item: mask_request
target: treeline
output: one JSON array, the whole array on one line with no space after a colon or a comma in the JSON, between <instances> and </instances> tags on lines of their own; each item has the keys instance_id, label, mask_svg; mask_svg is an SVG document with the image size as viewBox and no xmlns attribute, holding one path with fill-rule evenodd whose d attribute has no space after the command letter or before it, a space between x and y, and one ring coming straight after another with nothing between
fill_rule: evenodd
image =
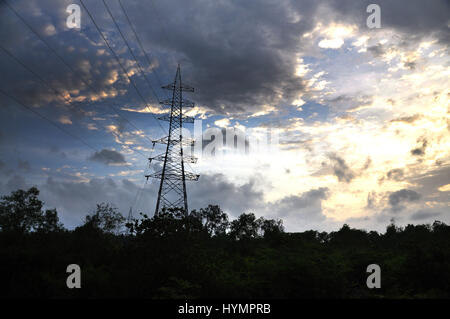
<instances>
[{"instance_id":1,"label":"treeline","mask_svg":"<svg viewBox=\"0 0 450 319\"><path fill-rule=\"evenodd\" d=\"M156 217L141 216L138 220L128 221L110 204L99 204L94 212L86 216L84 223L73 230L66 230L59 221L56 210L44 210L37 188L18 190L0 200L0 297L98 298L102 297L187 298L450 298L450 226L437 221L430 225L409 225L403 228L390 224L384 234L354 229L345 224L339 231L327 232L308 231L301 233L285 233L281 220L257 219L254 214L242 214L232 222L217 205L191 212L187 217L177 210L166 211ZM81 267L81 289L68 289L66 267L75 263ZM366 267L371 264L378 264L381 268L381 288L368 289Z\"/></svg>"}]
</instances>

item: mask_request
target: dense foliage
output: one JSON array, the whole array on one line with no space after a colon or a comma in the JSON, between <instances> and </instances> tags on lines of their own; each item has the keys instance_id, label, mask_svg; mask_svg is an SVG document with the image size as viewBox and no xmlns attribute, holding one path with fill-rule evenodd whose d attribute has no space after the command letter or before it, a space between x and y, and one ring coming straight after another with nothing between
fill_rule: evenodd
<instances>
[{"instance_id":1,"label":"dense foliage","mask_svg":"<svg viewBox=\"0 0 450 319\"><path fill-rule=\"evenodd\" d=\"M162 298L208 298L231 297L254 298L399 298L450 297L450 227L437 221L432 225L410 225L402 229L390 224L384 234L353 229L345 225L338 231L329 233L313 231L298 233L285 233L281 221L258 219L252 214L243 214L233 221L216 206L210 206L185 216L178 211L167 211L157 217L145 216L126 225L124 218L109 204L99 204L95 212L87 216L83 225L71 231L64 229L58 220L56 210L42 211L43 204L38 198L39 191L34 187L27 191L19 190L0 200L0 297L135 297ZM74 263L80 265L82 276L82 289L68 289L66 285L66 266ZM381 289L368 289L366 267L372 263L380 264L382 272Z\"/></svg>"}]
</instances>

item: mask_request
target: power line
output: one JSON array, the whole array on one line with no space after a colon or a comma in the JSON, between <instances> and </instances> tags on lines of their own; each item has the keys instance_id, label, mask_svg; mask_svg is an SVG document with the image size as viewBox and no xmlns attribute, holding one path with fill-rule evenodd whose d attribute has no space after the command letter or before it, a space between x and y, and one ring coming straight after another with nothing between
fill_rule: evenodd
<instances>
[{"instance_id":1,"label":"power line","mask_svg":"<svg viewBox=\"0 0 450 319\"><path fill-rule=\"evenodd\" d=\"M84 145L96 152L100 151L95 147L90 144L83 139L67 130L53 121L49 118L34 109L34 108L30 107L17 99L0 88L0 93L11 99L24 108L35 114L35 115L48 122L55 127L74 139L80 142ZM133 202L133 206L135 205L139 193L143 192L143 189L147 183L146 181L143 187L139 188L134 198ZM124 167L131 172L134 172L127 166ZM107 181L104 179L102 185Z\"/></svg>"},{"instance_id":2,"label":"power line","mask_svg":"<svg viewBox=\"0 0 450 319\"><path fill-rule=\"evenodd\" d=\"M114 24L119 32L120 35L127 47L137 65L140 72L146 81L157 101L159 102L159 99L150 82L142 68L134 53L124 35L122 32L111 11L105 0L102 0L103 3L106 9Z\"/></svg>"},{"instance_id":3,"label":"power line","mask_svg":"<svg viewBox=\"0 0 450 319\"><path fill-rule=\"evenodd\" d=\"M72 101L67 97L56 89L55 87L50 84L38 74L35 72L29 67L15 56L8 50L2 46L0 44L0 49L1 49L11 58L16 62L19 64L29 72L33 74L36 77L47 87L53 91L56 95L60 95L67 103L72 104ZM147 157L143 153L138 150L134 149L132 150L138 153L144 157ZM116 137L117 137L117 135L113 133ZM128 144L127 147L129 147Z\"/></svg>"},{"instance_id":4,"label":"power line","mask_svg":"<svg viewBox=\"0 0 450 319\"><path fill-rule=\"evenodd\" d=\"M169 38L167 34L166 29L164 24L164 20L160 18L160 16L156 7L153 0L150 0L152 7L153 7L153 11L159 21L160 24L162 28L162 32L164 35L166 39L167 43L169 43Z\"/></svg>"},{"instance_id":5,"label":"power line","mask_svg":"<svg viewBox=\"0 0 450 319\"><path fill-rule=\"evenodd\" d=\"M165 38L167 43L171 42L170 41L165 26L165 20L161 19L159 12L156 6L155 5L153 0L150 0L153 10L153 12L158 20L162 28L162 32ZM186 163L187 165L197 176L196 172L187 161ZM119 2L120 4L120 0L118 0Z\"/></svg>"},{"instance_id":6,"label":"power line","mask_svg":"<svg viewBox=\"0 0 450 319\"><path fill-rule=\"evenodd\" d=\"M105 0L102 0L108 12L120 34L128 49L132 55L141 73L145 78L148 84L152 89L153 93L156 95L154 92L152 87L149 81L141 67L128 42L122 32L119 26L111 12L110 9ZM145 50L144 49L142 44L129 18L129 17L120 0L118 0L120 6L136 38L138 43L146 58L149 65L150 67L151 63L150 60ZM186 163L189 168L195 173L195 170L188 164L190 163ZM158 79L159 84L162 86L156 73L155 74ZM152 2L153 8L154 6Z\"/></svg>"},{"instance_id":7,"label":"power line","mask_svg":"<svg viewBox=\"0 0 450 319\"><path fill-rule=\"evenodd\" d=\"M0 92L20 105L46 121L69 136L96 152L100 151L78 136L72 133L56 123L44 115L23 103L0 88ZM5 1L6 4L25 25L50 49L61 61L64 64L77 76L82 80L85 85L95 92L96 90L75 71L35 30L16 10ZM56 94L61 96L67 103L72 104L71 100L42 78L39 74L34 71L5 48L0 45L0 47L5 53L29 72L31 73ZM147 183L146 179L144 186L138 190L133 202L133 206L135 204L139 193L142 193L143 189ZM120 115L116 109L110 106L112 108L125 120L136 129L141 130L126 118ZM120 31L120 28L116 25L117 27L134 58L137 63L138 63L131 49ZM117 57L99 29L97 25L96 26L112 53ZM129 77L127 72L124 70L129 80L135 87L139 95L141 95L134 84ZM137 150L133 150L146 158L148 158L143 153ZM155 143L149 139L153 146L152 151L154 150ZM94 24L96 24L89 12L88 12ZM128 166L124 167L130 171L132 171ZM153 91L157 100L159 99L154 91ZM120 66L124 69L119 60L118 61ZM82 3L83 7L88 11L84 4ZM153 90L149 82L147 82L152 90ZM111 13L109 12L112 18L114 19ZM143 72L141 67L140 70ZM152 114L153 117L156 117Z\"/></svg>"},{"instance_id":8,"label":"power line","mask_svg":"<svg viewBox=\"0 0 450 319\"><path fill-rule=\"evenodd\" d=\"M123 5L122 4L121 0L118 0L120 6L124 14L129 25L135 36L138 43L146 58L148 65L151 66L150 58L148 56L133 25ZM156 69L154 72L159 84L161 87L163 86L156 71ZM154 11L157 16L159 20L159 16L154 4L151 0ZM186 163L189 168L196 174L196 172L191 166L189 163ZM167 42L168 40L167 34L165 34L166 38ZM112 19L113 18L114 21L114 19L111 14ZM165 28L163 31L165 32ZM102 1L105 2L105 0Z\"/></svg>"},{"instance_id":9,"label":"power line","mask_svg":"<svg viewBox=\"0 0 450 319\"><path fill-rule=\"evenodd\" d=\"M76 76L89 88L95 93L96 92L95 88L90 85L86 80L75 71L71 65L67 63L63 57L59 54L56 51L33 27L5 0L3 1L13 13L32 31L32 33L36 35L50 50L66 67L70 69L72 73ZM125 117L121 115L117 109L113 105L107 104L110 108L114 110L117 115L123 119L138 131L142 131L129 120ZM149 142L153 143L153 141L146 136L143 137L149 141Z\"/></svg>"},{"instance_id":10,"label":"power line","mask_svg":"<svg viewBox=\"0 0 450 319\"><path fill-rule=\"evenodd\" d=\"M36 115L47 121L54 126L68 135L84 144L84 145L88 147L98 153L98 149L88 143L81 138L73 134L69 131L65 129L61 126L57 124L56 123L33 108L26 105L20 101L16 98L4 91L4 90L0 89L0 93L1 93L17 103L26 109L32 112Z\"/></svg>"},{"instance_id":11,"label":"power line","mask_svg":"<svg viewBox=\"0 0 450 319\"><path fill-rule=\"evenodd\" d=\"M161 19L157 8L155 5L153 0L150 0L153 10L153 12L159 21L160 24L162 28L162 32L168 44L170 41L165 26L165 20ZM196 176L197 174L196 172L188 162L186 162L187 166L193 171ZM119 1L120 3L120 0Z\"/></svg>"},{"instance_id":12,"label":"power line","mask_svg":"<svg viewBox=\"0 0 450 319\"><path fill-rule=\"evenodd\" d=\"M130 27L133 32L138 44L143 52L149 67L151 67L151 61L147 54L146 50L144 48L132 23L123 5L122 4L121 0L118 0L120 7L125 16L128 23ZM164 86L160 80L160 79L156 70L155 70L151 73L154 73L160 87ZM167 93L166 96L167 98Z\"/></svg>"},{"instance_id":13,"label":"power line","mask_svg":"<svg viewBox=\"0 0 450 319\"><path fill-rule=\"evenodd\" d=\"M71 103L71 100L46 82L46 81L29 67L20 60L13 54L8 50L5 48L0 44L0 49L1 49L11 58L17 63L21 65L26 70L31 73L43 83L56 94L59 95L69 103Z\"/></svg>"},{"instance_id":14,"label":"power line","mask_svg":"<svg viewBox=\"0 0 450 319\"><path fill-rule=\"evenodd\" d=\"M75 139L92 150L96 152L101 152L94 146L93 146L80 137L72 133L49 118L36 110L36 109L27 105L2 89L0 87L0 93L1 93L15 102L27 110L35 114L35 115L48 122L53 126L67 135L74 139ZM132 172L134 172L128 166L124 166L124 168Z\"/></svg>"},{"instance_id":15,"label":"power line","mask_svg":"<svg viewBox=\"0 0 450 319\"><path fill-rule=\"evenodd\" d=\"M84 0L80 0L80 2L88 14L90 18L100 35L111 52L119 65L130 82L133 86L140 97L143 101L145 106L149 110L151 115L152 115L159 125L161 129L166 134L165 130L162 126L158 121L158 120L152 112L151 114L151 110L148 105L149 104L143 96L132 79L131 78L115 52L110 45L106 38L88 9L85 5L83 1ZM158 101L159 103L159 98Z\"/></svg>"}]
</instances>

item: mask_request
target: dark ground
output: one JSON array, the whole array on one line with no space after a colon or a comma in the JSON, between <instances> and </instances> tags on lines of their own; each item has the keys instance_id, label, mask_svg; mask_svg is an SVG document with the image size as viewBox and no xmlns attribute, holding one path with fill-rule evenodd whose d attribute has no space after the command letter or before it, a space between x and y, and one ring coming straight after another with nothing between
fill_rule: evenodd
<instances>
[{"instance_id":1,"label":"dark ground","mask_svg":"<svg viewBox=\"0 0 450 319\"><path fill-rule=\"evenodd\" d=\"M145 217L124 227L124 218L112 207L105 204L98 205L97 211L88 216L84 224L72 231L65 230L58 222L56 210L42 212L42 203L38 199L38 190L18 191L3 198L0 204L0 297L62 298L137 297L160 299L173 298L450 298L450 226L437 222L432 225L410 225L404 228L389 225L384 234L353 229L345 225L338 231L329 233L312 231L300 233L284 233L281 221L258 219L252 214L244 214L229 223L228 218L217 206L210 206L185 218L177 211L167 212L156 218ZM381 268L381 289L368 289L366 285L367 274L366 269L369 264L378 264ZM70 264L78 264L81 269L81 289L68 289L66 267ZM118 231L128 229L128 236Z\"/></svg>"}]
</instances>

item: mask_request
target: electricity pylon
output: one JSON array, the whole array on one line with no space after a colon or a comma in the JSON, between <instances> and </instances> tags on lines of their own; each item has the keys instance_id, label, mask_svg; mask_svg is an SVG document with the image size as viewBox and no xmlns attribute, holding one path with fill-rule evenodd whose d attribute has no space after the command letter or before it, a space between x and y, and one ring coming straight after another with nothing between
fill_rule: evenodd
<instances>
[{"instance_id":1,"label":"electricity pylon","mask_svg":"<svg viewBox=\"0 0 450 319\"><path fill-rule=\"evenodd\" d=\"M194 88L182 83L181 76L180 65L178 65L175 77L174 82L162 87L172 91L172 97L159 103L170 107L170 114L157 118L161 120L169 121L169 135L152 142L159 143L167 145L165 153L149 158L149 161L156 160L163 162L162 170L150 175L146 175L146 178L152 177L160 179L160 183L155 212L157 216L162 208L175 208L183 210L186 216L188 213L188 208L186 188L186 181L192 180L197 181L200 175L185 171L185 162L195 163L197 159L193 156L189 156L183 155L183 147L192 147L195 140L183 138L182 132L183 123L194 123L194 117L183 116L183 108L194 107L194 103L182 97L182 91L194 92Z\"/></svg>"},{"instance_id":2,"label":"electricity pylon","mask_svg":"<svg viewBox=\"0 0 450 319\"><path fill-rule=\"evenodd\" d=\"M132 207L130 207L128 215L126 220L126 224L129 224L133 222L133 216ZM125 234L128 235L130 235L130 228L127 227Z\"/></svg>"}]
</instances>

